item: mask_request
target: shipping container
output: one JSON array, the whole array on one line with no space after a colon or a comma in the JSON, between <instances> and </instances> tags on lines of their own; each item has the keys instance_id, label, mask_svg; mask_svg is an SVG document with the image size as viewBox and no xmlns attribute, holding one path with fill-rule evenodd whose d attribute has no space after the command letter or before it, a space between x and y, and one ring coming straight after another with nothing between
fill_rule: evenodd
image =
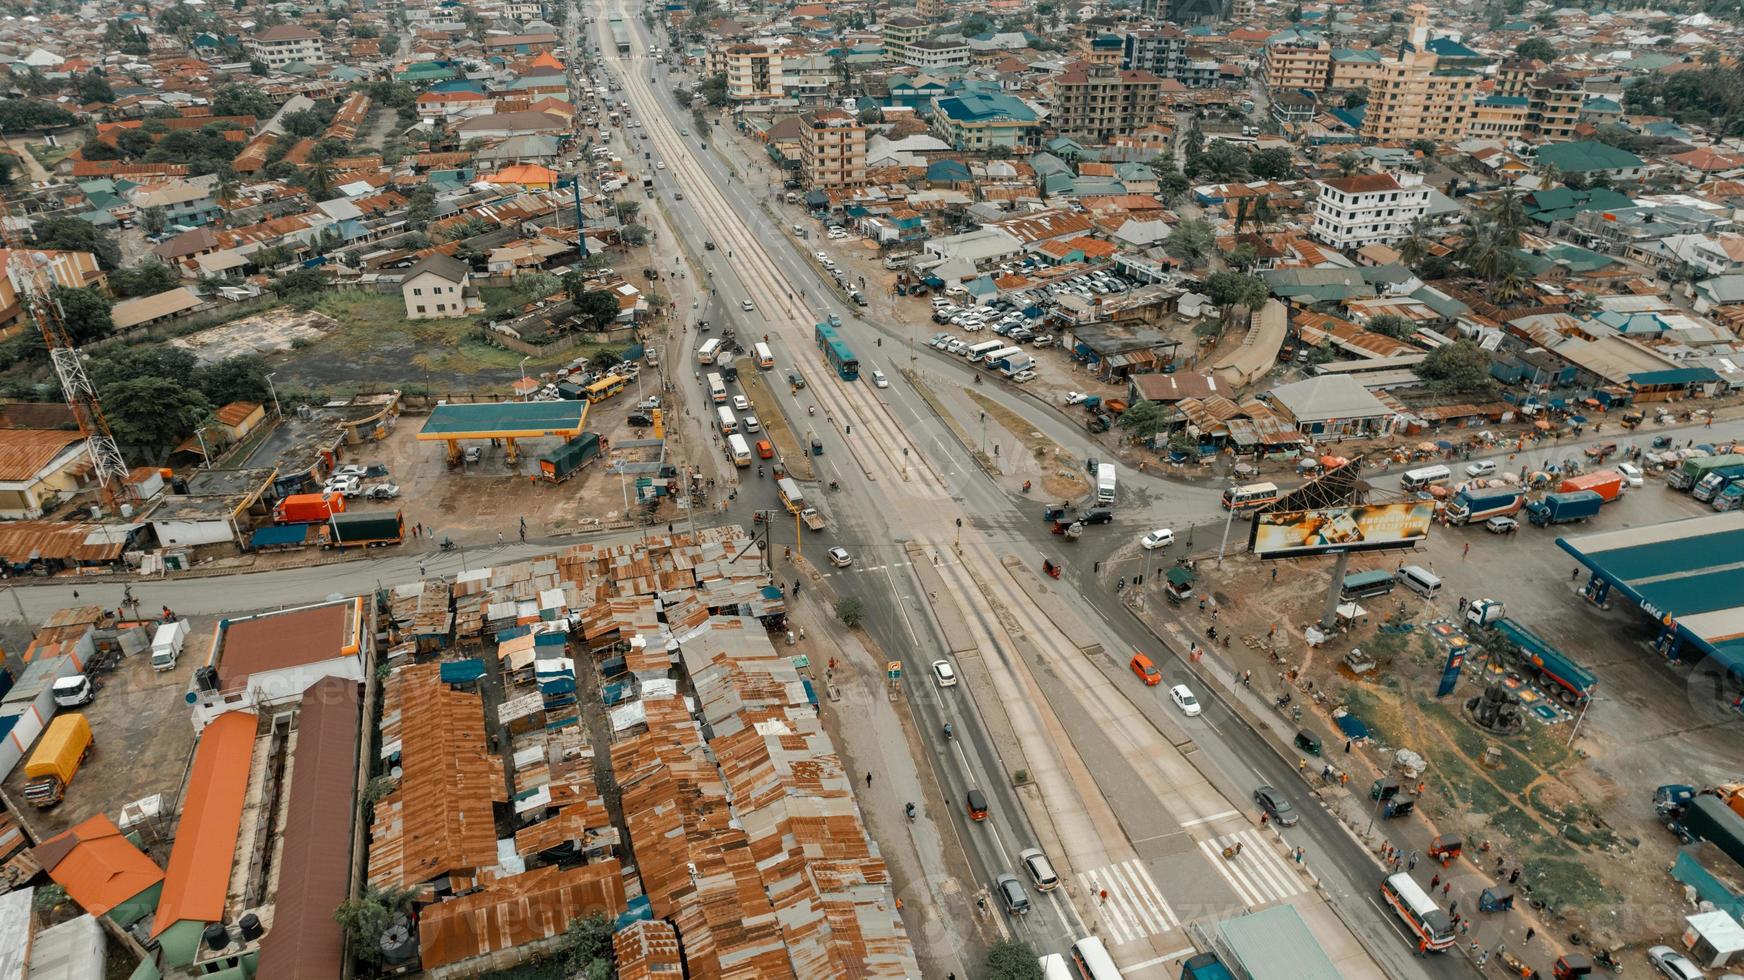
<instances>
[{"instance_id":1,"label":"shipping container","mask_svg":"<svg viewBox=\"0 0 1744 980\"><path fill-rule=\"evenodd\" d=\"M323 548L382 546L401 543L404 535L403 516L399 511L389 512L363 512L335 515L323 528Z\"/></svg>"},{"instance_id":2,"label":"shipping container","mask_svg":"<svg viewBox=\"0 0 1744 980\"><path fill-rule=\"evenodd\" d=\"M325 521L335 514L342 513L346 510L346 499L341 493L319 493L297 494L283 498L274 508L273 516L275 523L309 523Z\"/></svg>"},{"instance_id":3,"label":"shipping container","mask_svg":"<svg viewBox=\"0 0 1744 980\"><path fill-rule=\"evenodd\" d=\"M560 483L576 473L588 463L601 456L603 441L597 433L585 432L539 459L540 479L554 483Z\"/></svg>"}]
</instances>

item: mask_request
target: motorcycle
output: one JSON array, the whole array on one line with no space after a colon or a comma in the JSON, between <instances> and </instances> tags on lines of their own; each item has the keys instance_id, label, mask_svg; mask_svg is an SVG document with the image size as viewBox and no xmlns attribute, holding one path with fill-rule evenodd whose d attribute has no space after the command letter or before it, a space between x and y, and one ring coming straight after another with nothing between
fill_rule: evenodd
<instances>
[{"instance_id":1,"label":"motorcycle","mask_svg":"<svg viewBox=\"0 0 1744 980\"><path fill-rule=\"evenodd\" d=\"M947 722L943 726L943 735L946 740L952 740L954 733L953 728L951 723Z\"/></svg>"},{"instance_id":2,"label":"motorcycle","mask_svg":"<svg viewBox=\"0 0 1744 980\"><path fill-rule=\"evenodd\" d=\"M449 552L454 550L459 546L449 538L445 537L439 543L439 549L443 552Z\"/></svg>"}]
</instances>

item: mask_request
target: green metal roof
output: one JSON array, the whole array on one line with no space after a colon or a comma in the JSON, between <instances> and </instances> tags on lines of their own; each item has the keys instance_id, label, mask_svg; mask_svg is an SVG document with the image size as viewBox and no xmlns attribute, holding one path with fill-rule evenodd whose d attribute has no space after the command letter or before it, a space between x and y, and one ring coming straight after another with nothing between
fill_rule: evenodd
<instances>
[{"instance_id":1,"label":"green metal roof","mask_svg":"<svg viewBox=\"0 0 1744 980\"><path fill-rule=\"evenodd\" d=\"M1254 913L1219 921L1216 928L1246 974L1254 980L1342 980L1342 976L1328 957L1295 908L1289 905L1280 905Z\"/></svg>"},{"instance_id":2,"label":"green metal roof","mask_svg":"<svg viewBox=\"0 0 1744 980\"><path fill-rule=\"evenodd\" d=\"M535 437L549 435L574 435L580 432L589 407L585 401L546 401L440 405L432 413L417 438L424 441L450 439Z\"/></svg>"},{"instance_id":3,"label":"green metal roof","mask_svg":"<svg viewBox=\"0 0 1744 980\"><path fill-rule=\"evenodd\" d=\"M1572 141L1549 144L1538 149L1534 160L1539 166L1554 165L1563 173L1582 173L1615 170L1637 169L1643 166L1642 158L1632 153L1597 141Z\"/></svg>"}]
</instances>

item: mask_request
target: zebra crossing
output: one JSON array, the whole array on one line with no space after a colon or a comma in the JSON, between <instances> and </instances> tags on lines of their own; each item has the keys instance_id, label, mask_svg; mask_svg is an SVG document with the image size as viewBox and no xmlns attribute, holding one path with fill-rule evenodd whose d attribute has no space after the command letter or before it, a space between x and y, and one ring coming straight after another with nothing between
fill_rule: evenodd
<instances>
[{"instance_id":1,"label":"zebra crossing","mask_svg":"<svg viewBox=\"0 0 1744 980\"><path fill-rule=\"evenodd\" d=\"M1304 881L1289 859L1277 851L1274 845L1253 828L1197 842L1205 857L1230 885L1242 902L1250 908L1276 901L1281 901L1306 890ZM1223 850L1238 843L1242 846L1241 853L1232 858L1223 857Z\"/></svg>"},{"instance_id":2,"label":"zebra crossing","mask_svg":"<svg viewBox=\"0 0 1744 980\"><path fill-rule=\"evenodd\" d=\"M1100 920L1103 934L1118 945L1180 928L1180 921L1161 893L1142 861L1136 858L1080 873L1078 877L1095 907L1095 914Z\"/></svg>"}]
</instances>

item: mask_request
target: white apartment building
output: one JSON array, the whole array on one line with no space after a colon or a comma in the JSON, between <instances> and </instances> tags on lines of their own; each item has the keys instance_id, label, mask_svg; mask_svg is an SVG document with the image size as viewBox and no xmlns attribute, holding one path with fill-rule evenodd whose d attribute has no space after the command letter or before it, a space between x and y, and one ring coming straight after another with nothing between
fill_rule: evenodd
<instances>
[{"instance_id":1,"label":"white apartment building","mask_svg":"<svg viewBox=\"0 0 1744 980\"><path fill-rule=\"evenodd\" d=\"M275 68L298 62L312 65L329 63L322 36L314 31L297 25L281 24L267 29L250 37L245 44L251 57Z\"/></svg>"},{"instance_id":2,"label":"white apartment building","mask_svg":"<svg viewBox=\"0 0 1744 980\"><path fill-rule=\"evenodd\" d=\"M1342 250L1356 249L1373 243L1390 243L1407 236L1413 222L1428 211L1429 191L1418 174L1393 175L1372 173L1317 181L1318 195L1310 232L1315 239Z\"/></svg>"}]
</instances>

